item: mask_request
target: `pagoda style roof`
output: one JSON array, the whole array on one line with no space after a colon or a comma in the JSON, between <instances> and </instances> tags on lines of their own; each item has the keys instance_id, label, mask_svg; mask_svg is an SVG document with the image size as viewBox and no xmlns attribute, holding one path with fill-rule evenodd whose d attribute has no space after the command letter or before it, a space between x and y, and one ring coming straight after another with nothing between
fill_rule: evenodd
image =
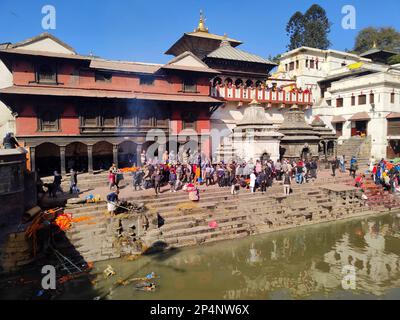
<instances>
[{"instance_id":1,"label":"pagoda style roof","mask_svg":"<svg viewBox=\"0 0 400 320\"><path fill-rule=\"evenodd\" d=\"M184 33L182 37L169 48L164 54L178 56L184 52L189 51L193 53L202 59L209 53L213 51L218 48L220 44L223 40L227 40L234 47L235 47L243 43L240 41L215 34L209 32L208 28L205 25L205 19L201 10L199 22L197 28L192 32Z\"/></svg>"},{"instance_id":2,"label":"pagoda style roof","mask_svg":"<svg viewBox=\"0 0 400 320\"><path fill-rule=\"evenodd\" d=\"M162 69L166 69L186 71L197 72L207 73L214 74L218 74L219 72L211 68L200 59L192 53L187 51L174 58L162 67Z\"/></svg>"},{"instance_id":3,"label":"pagoda style roof","mask_svg":"<svg viewBox=\"0 0 400 320\"><path fill-rule=\"evenodd\" d=\"M277 64L267 59L265 59L257 55L249 53L245 51L235 48L230 45L229 41L225 40L221 44L219 48L207 55L207 58L223 59L228 60L257 63L271 65L277 65Z\"/></svg>"},{"instance_id":4,"label":"pagoda style roof","mask_svg":"<svg viewBox=\"0 0 400 320\"><path fill-rule=\"evenodd\" d=\"M219 47L220 43L224 40L224 36L219 35L206 32L202 31L196 31L194 32L186 33L165 52L165 54L177 56L182 53L186 51L196 52L201 51L205 52L200 56L201 58L208 53L211 52ZM229 38L225 39L230 42L232 46L236 47L243 42Z\"/></svg>"},{"instance_id":5,"label":"pagoda style roof","mask_svg":"<svg viewBox=\"0 0 400 320\"><path fill-rule=\"evenodd\" d=\"M377 60L384 61L395 55L400 54L398 53L393 51L385 50L374 47L374 48L371 49L361 54L360 53L360 57L366 58L370 59L374 61Z\"/></svg>"}]
</instances>

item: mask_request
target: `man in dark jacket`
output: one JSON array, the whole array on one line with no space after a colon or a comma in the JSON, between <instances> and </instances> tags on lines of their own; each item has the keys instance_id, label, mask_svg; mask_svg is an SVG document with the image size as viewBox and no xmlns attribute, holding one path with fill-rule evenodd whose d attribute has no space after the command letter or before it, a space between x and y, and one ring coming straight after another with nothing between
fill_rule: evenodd
<instances>
[{"instance_id":1,"label":"man in dark jacket","mask_svg":"<svg viewBox=\"0 0 400 320\"><path fill-rule=\"evenodd\" d=\"M152 174L152 178L155 191L157 197L160 192L161 184L161 175L159 170L157 170Z\"/></svg>"},{"instance_id":2,"label":"man in dark jacket","mask_svg":"<svg viewBox=\"0 0 400 320\"><path fill-rule=\"evenodd\" d=\"M70 194L76 192L77 188L77 172L73 169L71 169L70 172Z\"/></svg>"},{"instance_id":3,"label":"man in dark jacket","mask_svg":"<svg viewBox=\"0 0 400 320\"><path fill-rule=\"evenodd\" d=\"M12 133L7 133L3 140L3 145L5 149L16 149L14 148L19 147L19 145L17 141L13 135Z\"/></svg>"}]
</instances>

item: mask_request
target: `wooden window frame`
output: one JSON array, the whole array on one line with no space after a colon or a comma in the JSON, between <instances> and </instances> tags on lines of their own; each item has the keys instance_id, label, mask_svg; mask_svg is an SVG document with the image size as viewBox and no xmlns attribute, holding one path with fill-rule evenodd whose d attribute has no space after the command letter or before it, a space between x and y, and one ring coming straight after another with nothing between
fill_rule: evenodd
<instances>
[{"instance_id":1,"label":"wooden window frame","mask_svg":"<svg viewBox=\"0 0 400 320\"><path fill-rule=\"evenodd\" d=\"M139 84L145 86L154 86L155 78L154 76L148 75L143 75L139 76Z\"/></svg>"},{"instance_id":2,"label":"wooden window frame","mask_svg":"<svg viewBox=\"0 0 400 320\"><path fill-rule=\"evenodd\" d=\"M195 79L193 78L184 78L182 82L182 92L189 93L198 93L197 88L197 83ZM187 82L192 82L189 84L187 84Z\"/></svg>"},{"instance_id":3,"label":"wooden window frame","mask_svg":"<svg viewBox=\"0 0 400 320\"><path fill-rule=\"evenodd\" d=\"M57 85L58 83L58 71L57 64L41 63L35 65L35 82L39 84L53 84ZM52 69L54 75L53 75L52 79L41 79L40 73L41 75L40 69L45 66L48 67Z\"/></svg>"},{"instance_id":4,"label":"wooden window frame","mask_svg":"<svg viewBox=\"0 0 400 320\"><path fill-rule=\"evenodd\" d=\"M96 70L95 73L94 78L95 76L95 82L106 83L112 83L113 74L110 72L100 71Z\"/></svg>"},{"instance_id":5,"label":"wooden window frame","mask_svg":"<svg viewBox=\"0 0 400 320\"><path fill-rule=\"evenodd\" d=\"M344 98L337 98L336 101L336 107L343 107L344 105Z\"/></svg>"},{"instance_id":6,"label":"wooden window frame","mask_svg":"<svg viewBox=\"0 0 400 320\"><path fill-rule=\"evenodd\" d=\"M367 96L366 94L362 94L358 96L358 105L366 105L367 103ZM363 98L363 100L360 99Z\"/></svg>"},{"instance_id":7,"label":"wooden window frame","mask_svg":"<svg viewBox=\"0 0 400 320\"><path fill-rule=\"evenodd\" d=\"M53 110L49 108L44 108L37 113L37 131L40 132L59 132L61 131L60 124L60 113ZM43 119L45 114L46 115L48 113L55 117L54 124L54 129L45 129L44 119Z\"/></svg>"}]
</instances>

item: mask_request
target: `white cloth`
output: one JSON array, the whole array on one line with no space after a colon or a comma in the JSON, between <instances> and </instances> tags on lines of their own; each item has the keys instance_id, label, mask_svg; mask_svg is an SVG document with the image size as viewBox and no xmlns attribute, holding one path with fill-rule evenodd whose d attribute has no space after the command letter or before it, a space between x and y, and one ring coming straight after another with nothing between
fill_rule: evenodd
<instances>
[{"instance_id":1,"label":"white cloth","mask_svg":"<svg viewBox=\"0 0 400 320\"><path fill-rule=\"evenodd\" d=\"M107 208L109 212L114 212L116 209L116 204L113 202L108 202L107 204Z\"/></svg>"},{"instance_id":2,"label":"white cloth","mask_svg":"<svg viewBox=\"0 0 400 320\"><path fill-rule=\"evenodd\" d=\"M255 187L256 177L256 176L253 172L250 176L250 187Z\"/></svg>"}]
</instances>

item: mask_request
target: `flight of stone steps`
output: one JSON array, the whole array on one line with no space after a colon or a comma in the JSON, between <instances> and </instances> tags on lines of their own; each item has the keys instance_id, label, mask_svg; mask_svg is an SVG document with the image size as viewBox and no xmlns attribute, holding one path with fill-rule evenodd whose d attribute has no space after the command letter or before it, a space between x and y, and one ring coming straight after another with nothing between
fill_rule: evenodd
<instances>
[{"instance_id":1,"label":"flight of stone steps","mask_svg":"<svg viewBox=\"0 0 400 320\"><path fill-rule=\"evenodd\" d=\"M135 193L125 200L141 202L145 204L148 209L146 213L152 226L141 238L146 247L150 247L157 242L161 242L170 247L178 247L234 238L265 232L269 228L279 229L287 227L282 222L283 215L288 223L299 224L311 218L315 221L333 214L342 215L344 207L337 203L333 203L327 194L320 187L327 183L332 183L331 177L312 183L292 186L294 193L288 198L283 197L283 188L279 183L275 183L264 195L259 192L252 194L247 190L241 189L238 196L231 196L230 188L208 187L200 187L200 202L193 202L188 200L188 194L182 191L175 193L165 192L156 197L150 194L138 197ZM106 214L106 202L88 204L66 208L65 212L73 213L73 217L89 217L91 219L74 224L72 229L66 232L70 244L87 261L95 261L118 257L122 251L129 254L129 249L116 246L113 242L117 225L118 217L112 218ZM345 175L335 179L336 183L350 184L354 181ZM153 223L158 213L164 220L164 225L158 229ZM216 222L217 227L213 228L209 226L209 222Z\"/></svg>"},{"instance_id":2,"label":"flight of stone steps","mask_svg":"<svg viewBox=\"0 0 400 320\"><path fill-rule=\"evenodd\" d=\"M90 190L95 188L107 186L108 184L108 172L99 172L101 173L91 174L86 173L78 174L78 186L80 190ZM64 191L68 191L70 186L70 175L63 176L61 187ZM122 187L132 183L132 178L128 173L124 173L124 179L120 181L119 186ZM43 183L53 183L53 177L43 177L42 179Z\"/></svg>"},{"instance_id":3,"label":"flight of stone steps","mask_svg":"<svg viewBox=\"0 0 400 320\"><path fill-rule=\"evenodd\" d=\"M350 159L354 156L356 156L358 160L359 165L368 165L370 157L371 151L371 142L370 137L365 138L357 137L351 137L350 139L344 140L342 144L337 146L337 155L339 156L344 155L347 162L347 166L349 166Z\"/></svg>"}]
</instances>

